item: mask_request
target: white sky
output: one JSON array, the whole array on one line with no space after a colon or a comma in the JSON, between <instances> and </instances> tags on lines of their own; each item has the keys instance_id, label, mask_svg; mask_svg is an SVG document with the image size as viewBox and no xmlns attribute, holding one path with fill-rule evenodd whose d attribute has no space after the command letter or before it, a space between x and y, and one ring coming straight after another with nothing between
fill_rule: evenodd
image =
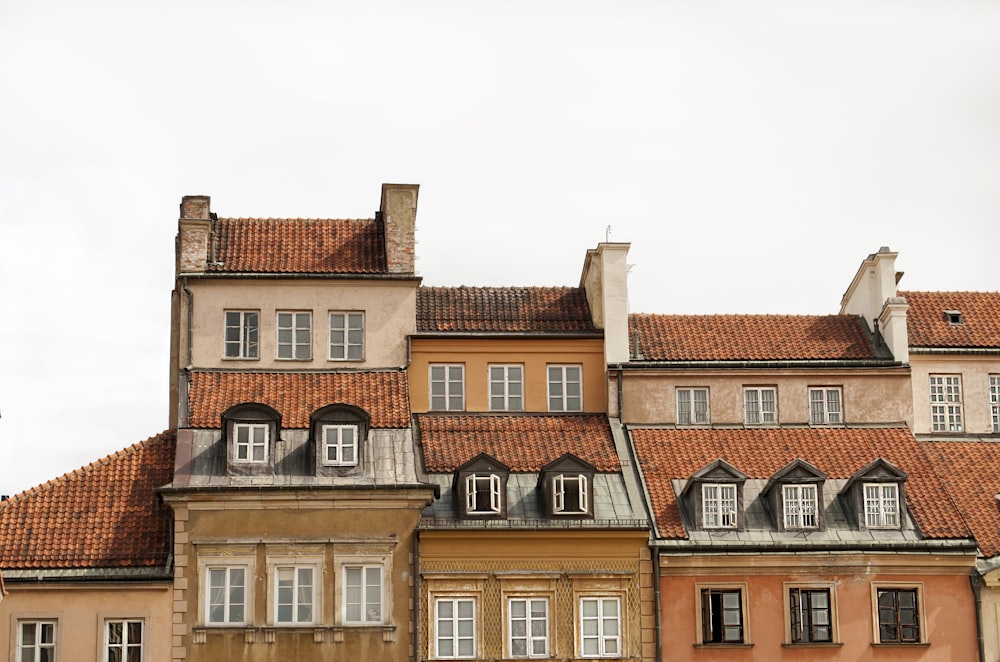
<instances>
[{"instance_id":1,"label":"white sky","mask_svg":"<svg viewBox=\"0 0 1000 662\"><path fill-rule=\"evenodd\" d=\"M585 251L606 238L631 242L631 308L638 313L833 313L863 257L885 244L898 251L904 289L1000 290L1000 4L992 0L734 0L426 2L136 2L0 0L0 494L13 494L162 431L167 421L168 319L178 204L184 194L208 194L220 216L370 217L378 207L381 182L419 183L417 264L426 285L577 285Z\"/></svg>"}]
</instances>

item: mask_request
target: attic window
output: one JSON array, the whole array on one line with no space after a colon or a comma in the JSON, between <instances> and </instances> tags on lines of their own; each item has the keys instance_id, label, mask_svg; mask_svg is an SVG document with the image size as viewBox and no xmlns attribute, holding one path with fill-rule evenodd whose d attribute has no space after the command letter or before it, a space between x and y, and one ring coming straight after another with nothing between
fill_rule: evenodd
<instances>
[{"instance_id":1,"label":"attic window","mask_svg":"<svg viewBox=\"0 0 1000 662\"><path fill-rule=\"evenodd\" d=\"M952 325L960 325L964 323L963 315L960 311L954 310L945 310L944 313L946 321Z\"/></svg>"}]
</instances>

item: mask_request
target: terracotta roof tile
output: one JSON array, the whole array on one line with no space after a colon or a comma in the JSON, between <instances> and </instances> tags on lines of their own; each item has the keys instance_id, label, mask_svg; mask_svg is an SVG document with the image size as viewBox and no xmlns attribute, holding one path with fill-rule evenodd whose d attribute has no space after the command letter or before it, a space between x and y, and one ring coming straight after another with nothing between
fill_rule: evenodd
<instances>
[{"instance_id":1,"label":"terracotta roof tile","mask_svg":"<svg viewBox=\"0 0 1000 662\"><path fill-rule=\"evenodd\" d=\"M1000 292L898 292L910 304L907 313L908 342L910 347L937 347L1000 348ZM961 312L963 320L962 324L951 324L945 317L945 310Z\"/></svg>"},{"instance_id":2,"label":"terracotta roof tile","mask_svg":"<svg viewBox=\"0 0 1000 662\"><path fill-rule=\"evenodd\" d=\"M909 474L905 484L908 507L923 536L927 538L960 538L969 536L960 515L912 434L905 428L848 429L842 428L798 428L794 429L635 429L631 432L638 459L654 506L655 516L661 535L668 538L684 538L685 533L671 479L686 479L715 459L723 459L753 479L768 479L795 459L801 458L827 474L830 479L847 479L876 458L883 458Z\"/></svg>"},{"instance_id":3,"label":"terracotta roof tile","mask_svg":"<svg viewBox=\"0 0 1000 662\"><path fill-rule=\"evenodd\" d=\"M169 508L161 503L153 490L170 482L174 466L175 438L173 432L165 432L42 485L23 492L0 504L0 566L10 569L71 569L163 566L170 550L170 535L172 524Z\"/></svg>"},{"instance_id":4,"label":"terracotta roof tile","mask_svg":"<svg viewBox=\"0 0 1000 662\"><path fill-rule=\"evenodd\" d=\"M370 414L372 428L407 428L410 424L406 371L380 371L316 373L268 372L195 372L191 374L190 396L190 428L218 428L224 411L237 404L258 403L270 406L282 414L282 427L302 429L308 428L311 414L322 407L332 404L350 404L361 408Z\"/></svg>"},{"instance_id":5,"label":"terracotta roof tile","mask_svg":"<svg viewBox=\"0 0 1000 662\"><path fill-rule=\"evenodd\" d=\"M220 218L213 222L216 264L208 266L210 272L227 273L387 274L383 228L381 222L373 219L300 219Z\"/></svg>"},{"instance_id":6,"label":"terracotta roof tile","mask_svg":"<svg viewBox=\"0 0 1000 662\"><path fill-rule=\"evenodd\" d=\"M545 465L567 453L571 453L594 466L599 472L617 472L621 470L608 421L605 415L506 415L502 414L456 415L424 414L417 416L425 469L433 473L450 472L481 453L487 453L510 467L512 472L537 472Z\"/></svg>"},{"instance_id":7,"label":"terracotta roof tile","mask_svg":"<svg viewBox=\"0 0 1000 662\"><path fill-rule=\"evenodd\" d=\"M633 348L647 361L756 361L779 360L858 360L878 358L862 319L855 316L691 315L630 314L629 319L630 338L639 345Z\"/></svg>"},{"instance_id":8,"label":"terracotta roof tile","mask_svg":"<svg viewBox=\"0 0 1000 662\"><path fill-rule=\"evenodd\" d=\"M972 531L982 553L987 557L1000 555L1000 512L996 495L1000 493L1000 443L980 441L942 441L938 442L921 442L921 446L929 457L934 469L941 478Z\"/></svg>"},{"instance_id":9,"label":"terracotta roof tile","mask_svg":"<svg viewBox=\"0 0 1000 662\"><path fill-rule=\"evenodd\" d=\"M417 331L422 332L483 332L592 333L597 331L593 324L584 289L570 287L422 287L417 292Z\"/></svg>"}]
</instances>

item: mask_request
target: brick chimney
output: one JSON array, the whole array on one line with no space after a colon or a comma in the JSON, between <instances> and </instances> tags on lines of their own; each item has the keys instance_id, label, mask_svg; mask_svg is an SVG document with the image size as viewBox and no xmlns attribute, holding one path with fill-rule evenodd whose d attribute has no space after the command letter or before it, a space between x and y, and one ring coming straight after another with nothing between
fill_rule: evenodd
<instances>
[{"instance_id":1,"label":"brick chimney","mask_svg":"<svg viewBox=\"0 0 1000 662\"><path fill-rule=\"evenodd\" d=\"M379 216L383 220L387 267L389 274L415 274L415 222L419 185L391 184L383 184Z\"/></svg>"},{"instance_id":2,"label":"brick chimney","mask_svg":"<svg viewBox=\"0 0 1000 662\"><path fill-rule=\"evenodd\" d=\"M184 196L180 205L180 215L176 248L177 258L176 270L178 275L205 273L209 260L212 225L209 196Z\"/></svg>"}]
</instances>

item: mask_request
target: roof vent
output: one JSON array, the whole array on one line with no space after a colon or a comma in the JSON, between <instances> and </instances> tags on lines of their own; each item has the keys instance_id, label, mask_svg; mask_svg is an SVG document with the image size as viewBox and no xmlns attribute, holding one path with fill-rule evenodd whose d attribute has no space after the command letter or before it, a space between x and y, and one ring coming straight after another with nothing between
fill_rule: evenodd
<instances>
[{"instance_id":1,"label":"roof vent","mask_svg":"<svg viewBox=\"0 0 1000 662\"><path fill-rule=\"evenodd\" d=\"M960 325L964 323L963 316L961 312L956 310L945 310L944 312L945 318L947 322L953 325Z\"/></svg>"}]
</instances>

